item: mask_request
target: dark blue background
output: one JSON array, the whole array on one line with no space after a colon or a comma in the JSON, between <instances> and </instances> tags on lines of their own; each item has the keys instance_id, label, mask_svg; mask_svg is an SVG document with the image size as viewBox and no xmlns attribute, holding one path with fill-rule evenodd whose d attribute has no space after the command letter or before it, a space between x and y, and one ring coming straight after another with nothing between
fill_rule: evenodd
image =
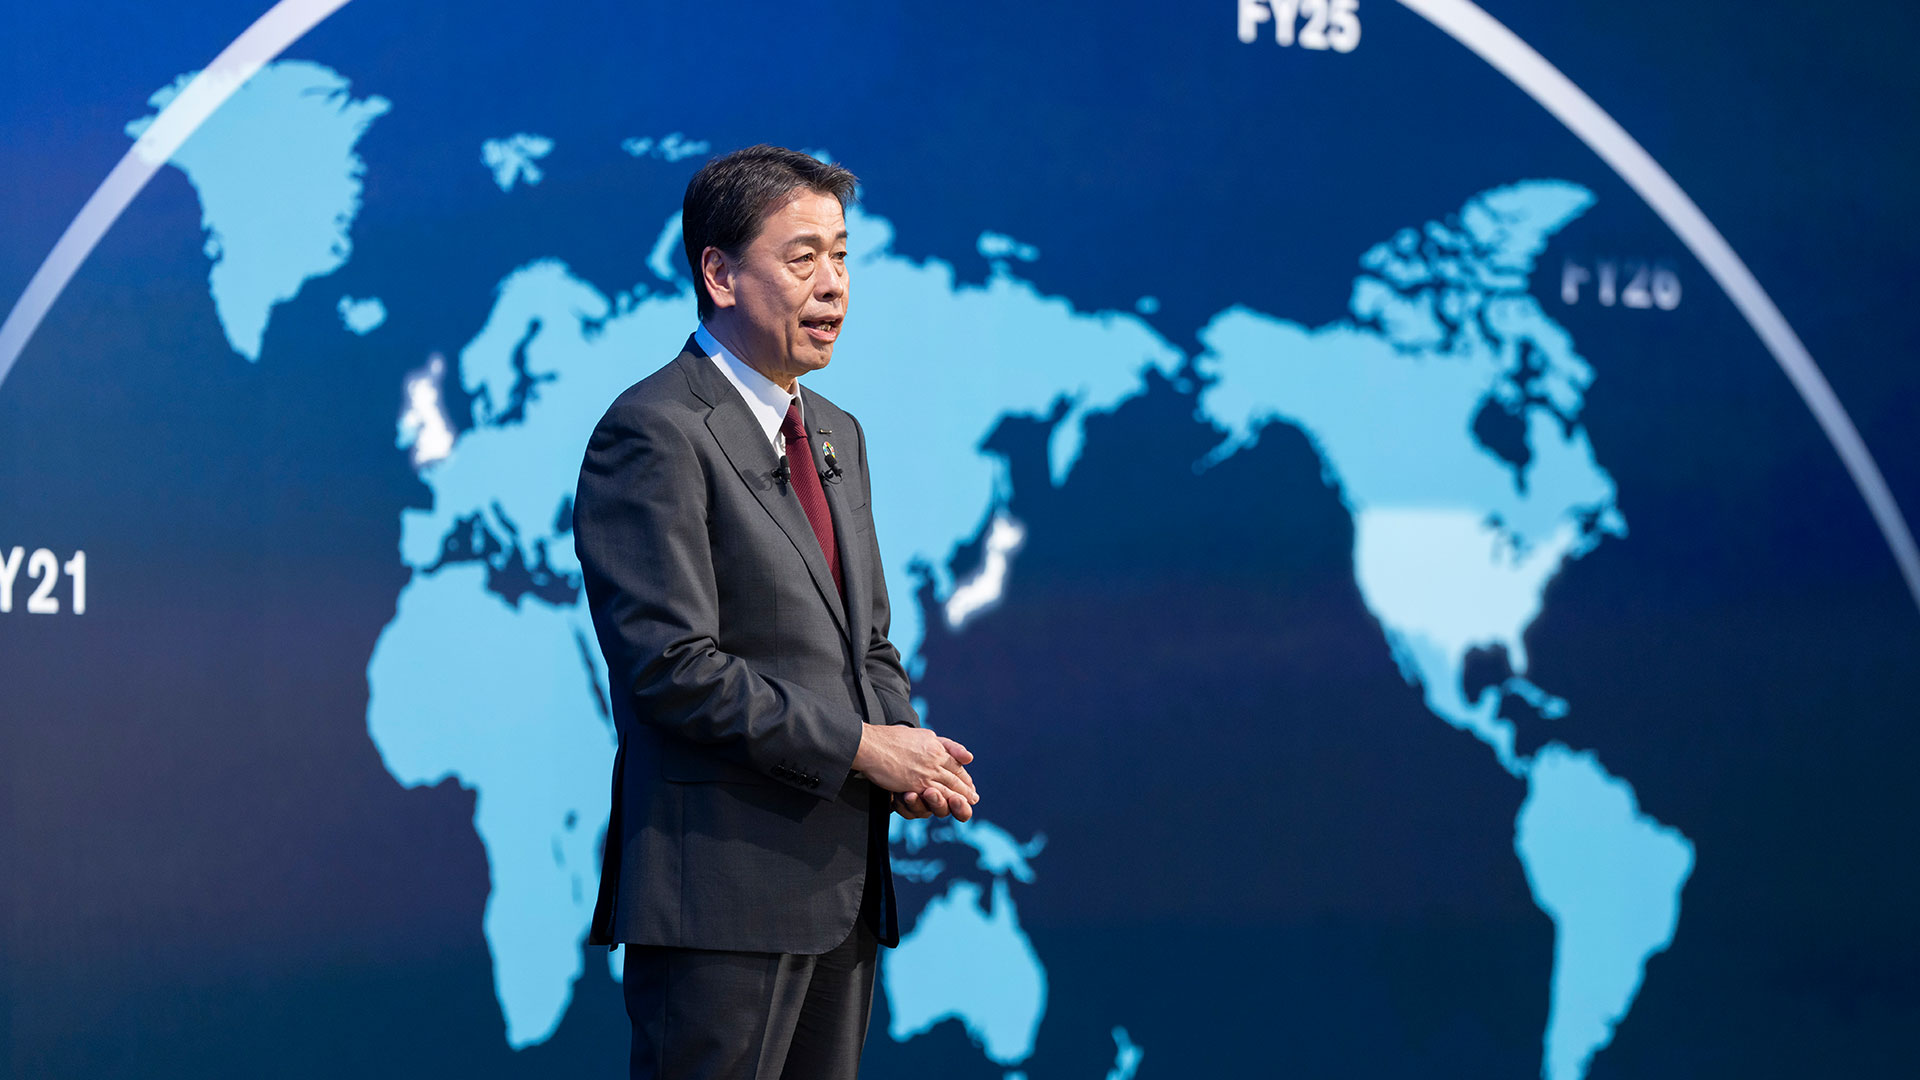
<instances>
[{"instance_id":1,"label":"dark blue background","mask_svg":"<svg viewBox=\"0 0 1920 1080\"><path fill-rule=\"evenodd\" d=\"M398 512L428 496L391 442L401 374L471 338L507 269L552 254L609 294L649 280L643 258L697 160L636 171L618 141L678 129L722 149L759 140L827 149L863 176L867 208L895 222L898 250L986 274L972 239L989 227L1042 248L1024 275L1087 310L1161 299L1153 324L1178 345L1233 301L1313 325L1342 316L1357 255L1398 228L1444 215L1480 189L1540 175L1585 183L1599 200L1545 255L1535 291L1598 371L1585 418L1632 529L1563 573L1528 639L1535 680L1574 703L1569 718L1520 731L1592 748L1700 852L1673 950L1663 954L1594 1077L1892 1075L1911 1070L1920 991L1913 825L1920 617L1837 457L1757 339L1668 230L1573 137L1484 63L1396 4L1366 0L1362 46L1345 57L1237 43L1231 5L485 4L355 3L292 48L396 104L359 145L370 169L351 264L274 315L260 366L229 351L208 300L194 191L163 170L86 264L0 390L0 544L90 551L94 608L84 619L0 618L1 1036L12 1076L618 1075L626 1033L616 988L593 962L555 1039L520 1054L507 1050L479 920L488 885L467 791L402 792L366 738L365 663L399 591ZM1553 937L1510 848L1521 788L1403 684L1352 583L1349 523L1303 438L1284 431L1198 478L1185 465L1220 437L1193 417L1192 388L1159 382L1089 428L1085 459L1059 490L1045 480L1038 422L1009 419L989 443L1014 472L1013 510L1031 529L1006 603L958 636L930 636L920 692L980 753L998 824L1052 839L1020 912L1054 987L1030 1076L1103 1076L1116 1023L1149 1051L1141 1076L1537 1076ZM1819 360L1909 513L1920 507L1920 386L1911 298L1920 84L1908 57L1920 16L1895 2L1824 9L1723 0L1665 5L1487 4L1606 108L1675 176L1740 252ZM203 2L191 13L119 2L13 5L0 14L1 292L9 302L128 143L121 130L155 89L212 58L265 4ZM1664 258L1688 288L1675 314L1559 303L1560 259ZM997 1076L952 1022L903 1047L875 1034L869 1075ZM475 157L480 140L520 129L555 137L546 183L503 201ZM341 335L332 297L381 295L392 318L368 340Z\"/></svg>"}]
</instances>

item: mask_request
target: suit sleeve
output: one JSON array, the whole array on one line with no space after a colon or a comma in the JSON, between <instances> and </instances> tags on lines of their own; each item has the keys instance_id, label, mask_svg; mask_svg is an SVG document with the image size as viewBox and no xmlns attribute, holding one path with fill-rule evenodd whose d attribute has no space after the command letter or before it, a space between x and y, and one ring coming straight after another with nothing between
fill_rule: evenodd
<instances>
[{"instance_id":1,"label":"suit sleeve","mask_svg":"<svg viewBox=\"0 0 1920 1080\"><path fill-rule=\"evenodd\" d=\"M616 405L594 430L582 467L574 508L574 534L593 620L615 691L626 690L636 718L777 780L826 799L836 797L850 769L862 734L861 717L843 707L836 709L804 687L754 671L745 660L718 648L718 591L707 524L707 476L690 440L669 418L638 407Z\"/></svg>"},{"instance_id":2,"label":"suit sleeve","mask_svg":"<svg viewBox=\"0 0 1920 1080\"><path fill-rule=\"evenodd\" d=\"M876 530L870 527L868 533L869 550L867 564L872 568L871 594L873 598L869 637L864 661L869 680L880 702L886 723L920 727L918 715L911 704L910 684L897 649L890 641L890 609L883 564L877 541ZM854 423L858 440L860 475L866 487L869 521L871 527L871 488L864 432L856 418Z\"/></svg>"}]
</instances>

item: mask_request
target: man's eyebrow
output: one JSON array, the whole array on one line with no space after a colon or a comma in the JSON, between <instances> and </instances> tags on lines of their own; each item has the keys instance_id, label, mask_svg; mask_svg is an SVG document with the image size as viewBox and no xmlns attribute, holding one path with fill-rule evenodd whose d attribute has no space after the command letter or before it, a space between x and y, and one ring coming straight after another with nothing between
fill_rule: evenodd
<instances>
[{"instance_id":1,"label":"man's eyebrow","mask_svg":"<svg viewBox=\"0 0 1920 1080\"><path fill-rule=\"evenodd\" d=\"M814 233L805 233L793 237L789 242L789 246L796 244L803 244L815 247L823 246L823 241L821 235ZM847 232L843 230L835 235L835 242L844 243L848 238Z\"/></svg>"}]
</instances>

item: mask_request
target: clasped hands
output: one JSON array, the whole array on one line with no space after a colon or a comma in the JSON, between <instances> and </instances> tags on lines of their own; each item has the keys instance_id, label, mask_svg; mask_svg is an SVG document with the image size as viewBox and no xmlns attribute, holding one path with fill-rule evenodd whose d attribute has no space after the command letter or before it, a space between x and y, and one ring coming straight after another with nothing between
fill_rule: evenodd
<instances>
[{"instance_id":1,"label":"clasped hands","mask_svg":"<svg viewBox=\"0 0 1920 1080\"><path fill-rule=\"evenodd\" d=\"M901 725L864 725L861 740L852 764L872 782L893 794L893 809L905 818L950 817L967 822L980 796L965 767L974 757L963 745L924 728Z\"/></svg>"}]
</instances>

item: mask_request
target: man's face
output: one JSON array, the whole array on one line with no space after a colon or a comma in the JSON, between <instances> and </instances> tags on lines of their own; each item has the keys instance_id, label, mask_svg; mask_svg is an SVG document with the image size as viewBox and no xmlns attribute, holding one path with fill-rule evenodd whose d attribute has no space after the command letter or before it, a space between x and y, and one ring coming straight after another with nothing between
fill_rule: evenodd
<instances>
[{"instance_id":1,"label":"man's face","mask_svg":"<svg viewBox=\"0 0 1920 1080\"><path fill-rule=\"evenodd\" d=\"M783 387L790 387L793 379L828 365L848 307L847 236L842 208L837 198L802 188L767 217L759 234L736 260L709 247L703 265L717 314L730 332L728 343L745 361Z\"/></svg>"}]
</instances>

